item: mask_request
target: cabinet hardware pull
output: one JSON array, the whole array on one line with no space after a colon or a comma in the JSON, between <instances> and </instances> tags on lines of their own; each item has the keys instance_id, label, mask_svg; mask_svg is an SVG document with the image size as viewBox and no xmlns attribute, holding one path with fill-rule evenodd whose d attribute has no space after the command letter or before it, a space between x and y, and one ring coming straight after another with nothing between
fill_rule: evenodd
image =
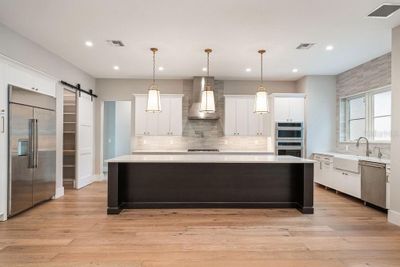
<instances>
[{"instance_id":1,"label":"cabinet hardware pull","mask_svg":"<svg viewBox=\"0 0 400 267\"><path fill-rule=\"evenodd\" d=\"M4 116L0 117L2 118L2 133L5 133L5 117Z\"/></svg>"}]
</instances>

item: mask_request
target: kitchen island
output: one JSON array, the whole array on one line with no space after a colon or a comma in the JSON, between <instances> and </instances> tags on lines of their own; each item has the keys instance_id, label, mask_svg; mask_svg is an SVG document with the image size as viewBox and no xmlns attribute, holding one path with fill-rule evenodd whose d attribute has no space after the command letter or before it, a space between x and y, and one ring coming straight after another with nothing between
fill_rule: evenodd
<instances>
[{"instance_id":1,"label":"kitchen island","mask_svg":"<svg viewBox=\"0 0 400 267\"><path fill-rule=\"evenodd\" d=\"M205 154L131 155L121 156L108 161L108 214L119 214L123 209L136 208L296 208L304 214L313 214L313 165L315 161L288 156L263 155Z\"/></svg>"}]
</instances>

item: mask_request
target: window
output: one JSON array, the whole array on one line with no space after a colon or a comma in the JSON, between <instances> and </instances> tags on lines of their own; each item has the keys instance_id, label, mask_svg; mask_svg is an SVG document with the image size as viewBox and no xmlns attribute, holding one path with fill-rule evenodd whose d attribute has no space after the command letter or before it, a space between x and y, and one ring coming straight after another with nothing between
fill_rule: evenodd
<instances>
[{"instance_id":1,"label":"window","mask_svg":"<svg viewBox=\"0 0 400 267\"><path fill-rule=\"evenodd\" d=\"M374 90L353 96L344 98L341 99L341 141L356 141L359 137L364 136L368 137L371 141L383 141L385 142L390 141L391 133L391 92L390 88L383 88L385 89Z\"/></svg>"},{"instance_id":2,"label":"window","mask_svg":"<svg viewBox=\"0 0 400 267\"><path fill-rule=\"evenodd\" d=\"M387 91L385 92L377 93L373 95L373 134L374 140L381 140L385 141L390 140L391 130L391 91Z\"/></svg>"}]
</instances>

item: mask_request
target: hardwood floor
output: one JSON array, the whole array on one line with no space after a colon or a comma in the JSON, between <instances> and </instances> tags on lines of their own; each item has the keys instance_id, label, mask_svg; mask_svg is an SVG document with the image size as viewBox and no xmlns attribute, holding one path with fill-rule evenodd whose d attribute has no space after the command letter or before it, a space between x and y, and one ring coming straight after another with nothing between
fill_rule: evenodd
<instances>
[{"instance_id":1,"label":"hardwood floor","mask_svg":"<svg viewBox=\"0 0 400 267\"><path fill-rule=\"evenodd\" d=\"M106 215L106 183L96 183L78 191L68 190L63 198L51 201L0 224L0 266L197 266L243 266L302 267L377 266L381 267L400 266L400 228L386 222L386 214L365 206L360 202L317 187L315 199L315 215L303 215L295 209L219 209L145 210L127 210L116 216Z\"/></svg>"}]
</instances>

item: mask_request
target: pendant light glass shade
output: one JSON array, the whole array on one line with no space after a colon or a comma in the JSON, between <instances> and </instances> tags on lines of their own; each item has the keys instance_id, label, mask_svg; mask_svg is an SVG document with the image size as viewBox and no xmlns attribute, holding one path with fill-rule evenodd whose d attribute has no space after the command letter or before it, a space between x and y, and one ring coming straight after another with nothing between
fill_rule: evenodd
<instances>
[{"instance_id":1,"label":"pendant light glass shade","mask_svg":"<svg viewBox=\"0 0 400 267\"><path fill-rule=\"evenodd\" d=\"M268 94L265 87L263 85L263 55L265 52L265 50L259 50L258 52L261 56L261 68L260 83L261 83L257 90L255 97L255 101L254 112L258 114L264 114L269 112Z\"/></svg>"},{"instance_id":2,"label":"pendant light glass shade","mask_svg":"<svg viewBox=\"0 0 400 267\"><path fill-rule=\"evenodd\" d=\"M213 90L210 89L212 88L207 86L205 90L202 91L201 100L200 112L209 113L214 113L215 111L215 101L214 94Z\"/></svg>"},{"instance_id":3,"label":"pendant light glass shade","mask_svg":"<svg viewBox=\"0 0 400 267\"><path fill-rule=\"evenodd\" d=\"M146 111L147 112L151 112L155 113L157 112L161 112L160 92L157 85L155 83L155 53L159 50L156 48L152 48L150 49L153 53L153 81L151 85L148 90L147 106Z\"/></svg>"},{"instance_id":4,"label":"pendant light glass shade","mask_svg":"<svg viewBox=\"0 0 400 267\"><path fill-rule=\"evenodd\" d=\"M148 92L147 105L146 112L161 112L161 106L160 95L160 91L158 90L158 86L154 84L152 84L149 89Z\"/></svg>"},{"instance_id":5,"label":"pendant light glass shade","mask_svg":"<svg viewBox=\"0 0 400 267\"><path fill-rule=\"evenodd\" d=\"M212 88L208 83L209 79L207 79L206 80L206 85L203 90L201 95L201 99L200 112L209 113L215 113L215 103L214 92ZM209 77L209 54L213 51L210 49L204 49L207 54L207 78Z\"/></svg>"},{"instance_id":6,"label":"pendant light glass shade","mask_svg":"<svg viewBox=\"0 0 400 267\"><path fill-rule=\"evenodd\" d=\"M254 107L255 113L262 114L268 113L269 112L268 95L264 87L260 86L257 91L256 93L255 100L255 105Z\"/></svg>"}]
</instances>

